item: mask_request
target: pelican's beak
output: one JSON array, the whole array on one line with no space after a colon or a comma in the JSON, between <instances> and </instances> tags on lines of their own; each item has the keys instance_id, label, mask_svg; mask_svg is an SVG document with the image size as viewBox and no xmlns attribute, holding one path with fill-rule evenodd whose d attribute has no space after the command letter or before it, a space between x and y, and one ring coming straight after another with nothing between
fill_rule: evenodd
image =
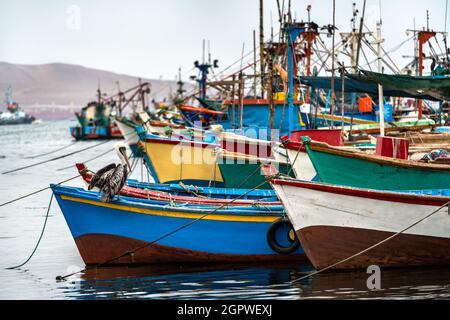
<instances>
[{"instance_id":1,"label":"pelican's beak","mask_svg":"<svg viewBox=\"0 0 450 320\"><path fill-rule=\"evenodd\" d=\"M126 150L127 149L122 149L121 152L129 169L130 173L132 169L131 170L131 165L130 165Z\"/></svg>"},{"instance_id":2,"label":"pelican's beak","mask_svg":"<svg viewBox=\"0 0 450 320\"><path fill-rule=\"evenodd\" d=\"M124 158L125 156L125 160L127 164L130 171L130 173L132 169L130 164L129 161L128 157L125 153Z\"/></svg>"}]
</instances>

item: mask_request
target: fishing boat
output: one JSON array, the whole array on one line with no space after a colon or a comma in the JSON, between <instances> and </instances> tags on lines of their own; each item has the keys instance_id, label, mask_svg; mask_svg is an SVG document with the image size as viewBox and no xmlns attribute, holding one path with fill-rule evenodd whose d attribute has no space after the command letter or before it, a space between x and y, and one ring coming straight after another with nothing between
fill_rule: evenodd
<instances>
[{"instance_id":1,"label":"fishing boat","mask_svg":"<svg viewBox=\"0 0 450 320\"><path fill-rule=\"evenodd\" d=\"M365 269L373 264L382 267L402 267L436 265L450 265L450 225L448 205L450 200L450 189L442 190L394 191L381 191L283 179L271 181L272 185L282 202L306 253L315 268L322 269L342 261L346 261L334 267L337 269ZM364 251L396 234L396 236L380 245L349 260L346 259ZM437 210L437 213L424 220L420 220Z\"/></svg>"},{"instance_id":2,"label":"fishing boat","mask_svg":"<svg viewBox=\"0 0 450 320\"><path fill-rule=\"evenodd\" d=\"M400 134L393 135L395 134L389 135L394 137L405 138L409 140L410 146L419 147L424 147L441 148L450 147L450 133L441 132L419 133L412 133L408 132Z\"/></svg>"},{"instance_id":3,"label":"fishing boat","mask_svg":"<svg viewBox=\"0 0 450 320\"><path fill-rule=\"evenodd\" d=\"M265 176L262 170L262 166L270 164L277 167L280 173L294 177L294 172L289 162L285 160L272 158L260 158L243 154L230 152L224 150L217 153L217 162L226 188L238 188L251 189L255 188L260 189L271 189L270 185L266 180Z\"/></svg>"},{"instance_id":4,"label":"fishing boat","mask_svg":"<svg viewBox=\"0 0 450 320\"><path fill-rule=\"evenodd\" d=\"M227 115L226 120L219 121L216 123L222 125L224 129L229 130L235 128L239 128L239 118L242 119L242 128L264 128L269 129L271 121L270 102L266 99L244 99L241 104L238 100L233 101L227 100L223 102ZM297 130L305 128L307 122L306 117L301 111L301 106L305 103L302 101L293 101L291 106L288 105L285 100L277 100L273 102L274 104L274 111L273 116L274 130L278 130L280 136L288 134L293 130ZM289 110L292 110L292 117L291 122L289 119ZM238 112L239 105L242 105L242 111Z\"/></svg>"},{"instance_id":5,"label":"fishing boat","mask_svg":"<svg viewBox=\"0 0 450 320\"><path fill-rule=\"evenodd\" d=\"M12 88L13 87L9 86L6 95L6 111L0 113L0 125L11 125L26 124L30 124L36 121L34 117L27 114L20 108L18 103L13 101L12 96Z\"/></svg>"},{"instance_id":6,"label":"fishing boat","mask_svg":"<svg viewBox=\"0 0 450 320\"><path fill-rule=\"evenodd\" d=\"M119 128L117 126L111 119L112 112L115 107L115 103L107 103L102 97L101 91L98 89L98 97L97 101L90 102L81 111L75 113L79 123L79 126L73 127L70 128L70 132L73 138L77 140L113 139L121 139L122 135Z\"/></svg>"},{"instance_id":7,"label":"fishing boat","mask_svg":"<svg viewBox=\"0 0 450 320\"><path fill-rule=\"evenodd\" d=\"M221 111L212 110L204 107L187 105L183 105L179 107L180 113L182 116L183 120L187 123L192 127L201 127L208 128L212 124L219 122L226 117L225 113Z\"/></svg>"},{"instance_id":8,"label":"fishing boat","mask_svg":"<svg viewBox=\"0 0 450 320\"><path fill-rule=\"evenodd\" d=\"M216 188L215 192L206 192L197 188L190 189L188 186L184 186L182 195L178 188L170 187L166 188L157 185L141 183L134 180L132 181L127 181L126 185L121 189L119 194L123 196L158 201L164 204L171 204L200 205L198 204L211 205L240 206L259 206L257 205L270 206L281 205L275 194L264 192L259 193L251 190L235 189L236 198L230 197L234 190L226 189L220 190ZM92 179L93 174L84 164L79 163L75 165L87 187ZM222 190L222 196L217 195Z\"/></svg>"},{"instance_id":9,"label":"fishing boat","mask_svg":"<svg viewBox=\"0 0 450 320\"><path fill-rule=\"evenodd\" d=\"M200 186L206 186L225 187L226 185L218 165L218 155L220 150L224 150L232 153L237 153L241 155L255 157L254 161L257 162L257 158L269 158L272 154L272 143L268 141L250 138L236 134L233 132L223 132L222 126L218 126L208 131L202 131L194 130L192 135L187 136L186 134L180 135L174 133L167 137L158 136L150 134L142 127L135 128L141 140L139 144L144 153L144 157L147 167L157 183L177 183L180 181L187 184L192 184ZM229 185L234 188L234 183Z\"/></svg>"},{"instance_id":10,"label":"fishing boat","mask_svg":"<svg viewBox=\"0 0 450 320\"><path fill-rule=\"evenodd\" d=\"M309 137L316 141L328 143L329 145L336 146L343 146L344 144L341 130L327 130L300 130L291 132L290 137L282 137L283 146L285 149L296 178L300 180L311 181L316 178L317 174L311 161L301 140L302 136Z\"/></svg>"},{"instance_id":11,"label":"fishing boat","mask_svg":"<svg viewBox=\"0 0 450 320\"><path fill-rule=\"evenodd\" d=\"M449 188L450 176L450 165L398 159L374 155L361 152L333 147L325 143L316 142L307 137L302 137L302 141L321 182L345 186L383 190L400 190L443 189Z\"/></svg>"},{"instance_id":12,"label":"fishing boat","mask_svg":"<svg viewBox=\"0 0 450 320\"><path fill-rule=\"evenodd\" d=\"M169 135L173 133L177 134L181 134L185 129L185 127L180 125L175 125L171 123L153 120L151 120L146 112L142 112L137 114L139 118L139 122L135 122L127 117L121 117L115 116L114 121L122 135L132 151L134 156L141 158L142 156L142 150L138 149L138 144L140 139L137 132L137 128L142 126L148 133L156 135Z\"/></svg>"},{"instance_id":13,"label":"fishing boat","mask_svg":"<svg viewBox=\"0 0 450 320\"><path fill-rule=\"evenodd\" d=\"M224 187L223 178L216 163L216 154L215 150L217 146L213 143L194 140L178 140L151 135L149 135L144 131L141 138L141 144L144 151L144 159L148 169L156 183L177 183L181 182L198 186L205 186Z\"/></svg>"},{"instance_id":14,"label":"fishing boat","mask_svg":"<svg viewBox=\"0 0 450 320\"><path fill-rule=\"evenodd\" d=\"M109 264L153 264L176 263L222 263L277 261L300 261L305 259L304 253L288 222L283 217L283 209L279 206L273 206L253 208L248 206L227 208L215 206L178 206L158 205L149 200L123 197L108 203L101 202L99 193L76 188L53 185L51 187L65 218L80 253L86 265L102 263ZM272 247L283 252L278 254Z\"/></svg>"}]
</instances>

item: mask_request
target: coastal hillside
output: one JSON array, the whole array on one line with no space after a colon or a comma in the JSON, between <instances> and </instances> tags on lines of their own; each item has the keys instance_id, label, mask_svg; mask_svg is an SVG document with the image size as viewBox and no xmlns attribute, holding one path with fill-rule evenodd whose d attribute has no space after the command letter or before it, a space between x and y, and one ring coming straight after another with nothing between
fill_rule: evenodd
<instances>
[{"instance_id":1,"label":"coastal hillside","mask_svg":"<svg viewBox=\"0 0 450 320\"><path fill-rule=\"evenodd\" d=\"M0 62L0 91L3 95L9 85L12 85L14 100L24 106L35 105L84 105L90 100L95 99L97 88L99 84L103 92L110 94L117 92L117 83L118 81L122 90L129 88L138 84L138 78L132 76L94 69L88 68L82 66L58 63L39 65L22 65ZM148 79L141 79L152 83L152 93L149 95L157 99L162 99L167 96L170 90L175 90L176 82Z\"/></svg>"}]
</instances>

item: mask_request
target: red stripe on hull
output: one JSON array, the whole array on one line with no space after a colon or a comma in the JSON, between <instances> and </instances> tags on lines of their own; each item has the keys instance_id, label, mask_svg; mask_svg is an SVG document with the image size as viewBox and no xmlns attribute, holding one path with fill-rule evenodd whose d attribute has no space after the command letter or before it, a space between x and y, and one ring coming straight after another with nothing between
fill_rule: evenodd
<instances>
[{"instance_id":1,"label":"red stripe on hull","mask_svg":"<svg viewBox=\"0 0 450 320\"><path fill-rule=\"evenodd\" d=\"M244 263L251 262L272 262L307 261L305 255L301 254L297 254L283 255L279 254L267 255L243 255L221 254L215 254L184 249L154 244L136 252L132 255L128 255L110 263L111 265L150 264L192 263L223 263L240 262ZM81 256L86 265L92 265L106 262L132 250L145 246L147 242L119 236L99 234L90 234L77 237L75 241Z\"/></svg>"},{"instance_id":2,"label":"red stripe on hull","mask_svg":"<svg viewBox=\"0 0 450 320\"><path fill-rule=\"evenodd\" d=\"M427 266L450 265L450 239L437 237L403 234L366 253L336 267L335 269L365 269L371 265L377 265L381 267L402 267ZM395 233L372 230L353 228L325 226L317 226L300 229L297 233L303 248L315 268L322 269L352 256L380 242L393 235Z\"/></svg>"}]
</instances>

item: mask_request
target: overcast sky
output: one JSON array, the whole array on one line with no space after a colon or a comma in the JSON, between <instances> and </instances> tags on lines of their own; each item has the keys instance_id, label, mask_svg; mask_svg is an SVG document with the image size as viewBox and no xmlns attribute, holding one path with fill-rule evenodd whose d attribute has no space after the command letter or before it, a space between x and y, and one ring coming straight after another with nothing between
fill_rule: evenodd
<instances>
[{"instance_id":1,"label":"overcast sky","mask_svg":"<svg viewBox=\"0 0 450 320\"><path fill-rule=\"evenodd\" d=\"M97 0L93 1L85 0L0 0L0 61L23 64L37 64L59 62L75 64L132 75L153 78L174 79L180 66L185 74L192 70L193 61L202 58L202 39L209 39L213 59L219 59L221 69L240 59L243 43L247 52L253 48L253 30L258 28L258 0ZM430 28L444 30L446 0L382 0L383 35L386 40L385 47L390 49L407 39L406 28L413 28L414 18L418 29L426 25L426 10L430 11ZM332 0L292 0L292 9L297 20L307 19L306 6L312 3L312 20L321 25L332 23ZM353 1L361 8L363 0L337 0L337 25L340 31L349 31ZM265 0L265 24L266 36L270 36L270 27L273 23L276 33L278 28L276 0ZM373 29L379 14L379 0L367 0L367 22ZM394 56L401 66L408 62L401 59L402 55L413 55L413 45L411 41L396 52Z\"/></svg>"}]
</instances>

